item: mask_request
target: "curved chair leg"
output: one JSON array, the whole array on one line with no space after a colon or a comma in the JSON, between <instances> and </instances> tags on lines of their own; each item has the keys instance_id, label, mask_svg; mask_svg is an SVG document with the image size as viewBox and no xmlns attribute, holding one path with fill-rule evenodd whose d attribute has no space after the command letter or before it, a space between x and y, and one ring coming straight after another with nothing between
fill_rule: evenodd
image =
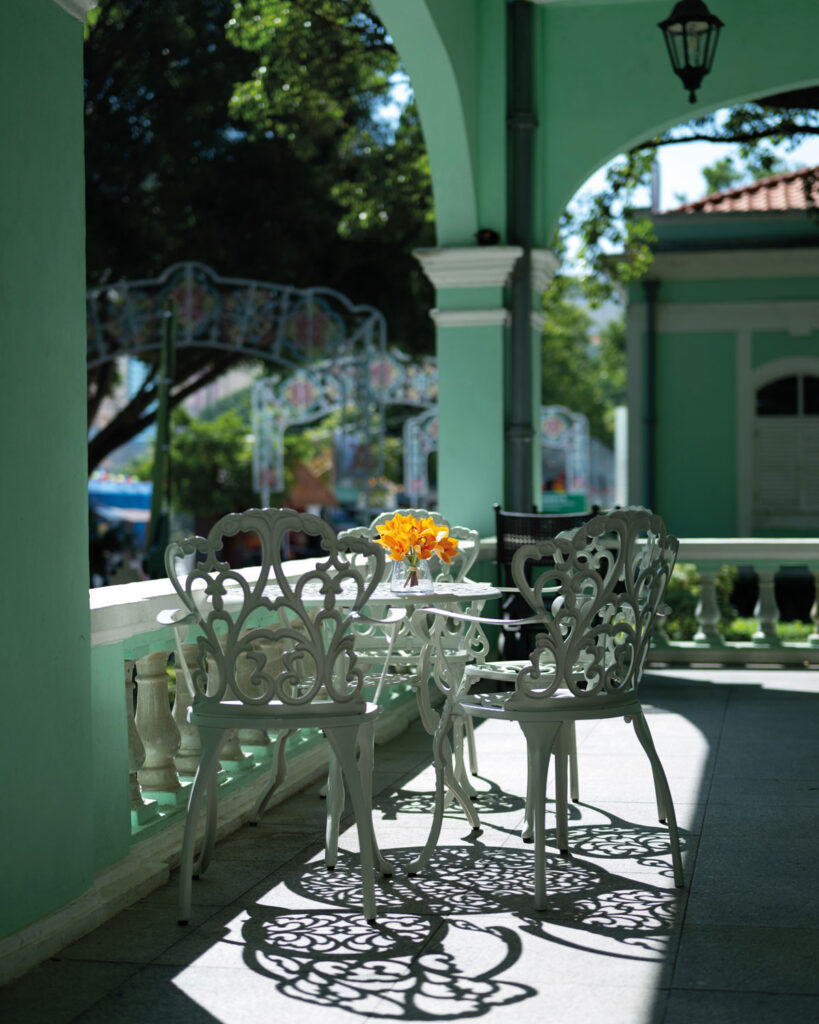
<instances>
[{"instance_id":1,"label":"curved chair leg","mask_svg":"<svg viewBox=\"0 0 819 1024\"><path fill-rule=\"evenodd\" d=\"M533 792L533 780L534 776L531 764L527 764L527 787L525 800L524 821L521 833L522 842L529 843L533 842L534 836L533 810L535 798Z\"/></svg>"},{"instance_id":2,"label":"curved chair leg","mask_svg":"<svg viewBox=\"0 0 819 1024\"><path fill-rule=\"evenodd\" d=\"M571 743L570 734L574 722L564 722L558 734L555 744L555 777L556 799L556 838L558 850L562 854L567 854L569 849L568 838L568 780Z\"/></svg>"},{"instance_id":3,"label":"curved chair leg","mask_svg":"<svg viewBox=\"0 0 819 1024\"><path fill-rule=\"evenodd\" d=\"M546 790L549 759L562 726L562 722L544 723L521 721L520 725L526 739L529 776L529 795L532 800L532 808L533 836L535 848L535 884L534 905L536 910L546 910L545 808Z\"/></svg>"},{"instance_id":4,"label":"curved chair leg","mask_svg":"<svg viewBox=\"0 0 819 1024\"><path fill-rule=\"evenodd\" d=\"M360 727L358 743L359 755L359 772L364 793L365 805L370 808L370 820L372 820L372 780L374 764L374 723L370 720ZM395 873L395 866L381 854L373 825L373 853L377 870L383 875L389 877Z\"/></svg>"},{"instance_id":5,"label":"curved chair leg","mask_svg":"<svg viewBox=\"0 0 819 1024\"><path fill-rule=\"evenodd\" d=\"M570 781L570 796L573 803L579 802L579 778L575 721L571 721L568 725L569 761Z\"/></svg>"},{"instance_id":6,"label":"curved chair leg","mask_svg":"<svg viewBox=\"0 0 819 1024\"><path fill-rule=\"evenodd\" d=\"M374 851L375 842L371 816L372 808L365 801L365 792L357 760L358 734L358 726L325 726L326 735L339 764L348 788L356 820L359 838L364 916L369 923L374 923L377 912L375 898L374 876L375 872Z\"/></svg>"},{"instance_id":7,"label":"curved chair leg","mask_svg":"<svg viewBox=\"0 0 819 1024\"><path fill-rule=\"evenodd\" d=\"M287 776L286 749L286 740L296 731L291 729L277 733L276 752L272 780L257 800L251 818L254 824L258 823L275 791L282 785Z\"/></svg>"},{"instance_id":8,"label":"curved chair leg","mask_svg":"<svg viewBox=\"0 0 819 1024\"><path fill-rule=\"evenodd\" d=\"M329 766L326 793L325 857L325 865L330 871L336 867L338 854L338 842L341 816L343 812L345 802L344 785L341 766L331 746L329 761Z\"/></svg>"},{"instance_id":9,"label":"curved chair leg","mask_svg":"<svg viewBox=\"0 0 819 1024\"><path fill-rule=\"evenodd\" d=\"M471 723L471 719L467 716L466 721L458 716L453 723L452 734L452 744L454 755L454 774L467 796L471 799L478 794L472 785L469 780L465 765L464 752L465 740L468 735L467 723Z\"/></svg>"},{"instance_id":10,"label":"curved chair leg","mask_svg":"<svg viewBox=\"0 0 819 1024\"><path fill-rule=\"evenodd\" d=\"M208 826L206 830L205 847L208 842L208 834L212 829L214 834L217 815L217 793L216 774L218 770L218 755L223 733L219 730L203 729L201 733L202 747L199 764L189 796L180 864L178 920L180 924L187 924L190 918L192 891L192 879L194 872L194 852L199 815L203 798L207 793L208 807ZM197 865L197 871L202 871L201 864L204 859L204 850Z\"/></svg>"},{"instance_id":11,"label":"curved chair leg","mask_svg":"<svg viewBox=\"0 0 819 1024\"><path fill-rule=\"evenodd\" d=\"M198 878L205 873L210 862L215 847L218 817L218 759L213 762L206 783L205 807L206 813L206 823L202 846L199 857L193 867L193 877Z\"/></svg>"},{"instance_id":12,"label":"curved chair leg","mask_svg":"<svg viewBox=\"0 0 819 1024\"><path fill-rule=\"evenodd\" d=\"M469 768L472 775L478 775L478 764L473 721L472 716L467 716L465 724L466 728L466 737L468 749Z\"/></svg>"},{"instance_id":13,"label":"curved chair leg","mask_svg":"<svg viewBox=\"0 0 819 1024\"><path fill-rule=\"evenodd\" d=\"M641 710L631 718L638 740L646 753L651 764L658 804L658 811L664 810L669 831L675 885L683 888L684 880L679 839L673 802L665 773L655 748L647 722Z\"/></svg>"}]
</instances>

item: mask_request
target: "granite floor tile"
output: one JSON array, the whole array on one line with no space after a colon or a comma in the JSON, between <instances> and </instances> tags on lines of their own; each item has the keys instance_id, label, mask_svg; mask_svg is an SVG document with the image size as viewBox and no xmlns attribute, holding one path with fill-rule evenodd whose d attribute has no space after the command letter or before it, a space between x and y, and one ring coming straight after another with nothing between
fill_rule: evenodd
<instances>
[{"instance_id":1,"label":"granite floor tile","mask_svg":"<svg viewBox=\"0 0 819 1024\"><path fill-rule=\"evenodd\" d=\"M819 928L733 927L711 927L686 923L682 931L672 984L674 989L726 990L747 992L819 995L816 966L819 943Z\"/></svg>"},{"instance_id":2,"label":"granite floor tile","mask_svg":"<svg viewBox=\"0 0 819 1024\"><path fill-rule=\"evenodd\" d=\"M139 970L137 965L130 963L74 962L70 960L49 960L30 971L22 978L0 989L0 1019L9 1024L70 1024L80 1014L110 992L114 991Z\"/></svg>"}]
</instances>

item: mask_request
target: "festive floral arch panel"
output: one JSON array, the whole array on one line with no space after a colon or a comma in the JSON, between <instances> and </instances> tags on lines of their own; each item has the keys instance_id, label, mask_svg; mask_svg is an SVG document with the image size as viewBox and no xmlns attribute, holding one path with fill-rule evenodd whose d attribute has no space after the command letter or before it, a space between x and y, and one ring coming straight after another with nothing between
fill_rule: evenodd
<instances>
[{"instance_id":1,"label":"festive floral arch panel","mask_svg":"<svg viewBox=\"0 0 819 1024\"><path fill-rule=\"evenodd\" d=\"M327 359L366 357L368 364L386 351L386 329L384 315L373 307L353 304L342 293L319 287L303 289L250 279L222 277L203 263L189 261L171 265L158 278L124 281L90 289L87 294L87 361L90 368L122 356L145 358L160 353L164 323L171 308L176 312L176 349L193 348L222 349L294 370Z\"/></svg>"}]
</instances>

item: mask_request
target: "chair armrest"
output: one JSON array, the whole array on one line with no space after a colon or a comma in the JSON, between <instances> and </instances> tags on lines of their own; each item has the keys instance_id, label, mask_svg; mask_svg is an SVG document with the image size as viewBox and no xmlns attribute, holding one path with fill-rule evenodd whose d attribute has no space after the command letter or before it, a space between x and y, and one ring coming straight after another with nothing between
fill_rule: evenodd
<instances>
[{"instance_id":1,"label":"chair armrest","mask_svg":"<svg viewBox=\"0 0 819 1024\"><path fill-rule=\"evenodd\" d=\"M197 615L182 608L175 608L173 609L163 609L158 613L156 621L161 625L169 625L174 626L191 625L201 621Z\"/></svg>"},{"instance_id":2,"label":"chair armrest","mask_svg":"<svg viewBox=\"0 0 819 1024\"><path fill-rule=\"evenodd\" d=\"M388 612L386 617L380 618L373 617L361 611L354 611L350 612L350 619L364 624L375 625L392 625L398 623L407 617L407 608L393 608Z\"/></svg>"},{"instance_id":3,"label":"chair armrest","mask_svg":"<svg viewBox=\"0 0 819 1024\"><path fill-rule=\"evenodd\" d=\"M496 619L467 613L451 611L438 607L423 607L415 610L412 615L413 624L416 616L429 615L484 625L497 626L545 624L543 616L531 616L519 619Z\"/></svg>"}]
</instances>

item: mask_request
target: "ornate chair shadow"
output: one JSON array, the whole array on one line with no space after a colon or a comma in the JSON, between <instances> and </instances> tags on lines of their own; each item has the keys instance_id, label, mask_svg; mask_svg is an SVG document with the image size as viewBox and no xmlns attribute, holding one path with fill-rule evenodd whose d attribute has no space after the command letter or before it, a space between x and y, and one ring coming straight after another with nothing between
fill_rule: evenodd
<instances>
[{"instance_id":1,"label":"ornate chair shadow","mask_svg":"<svg viewBox=\"0 0 819 1024\"><path fill-rule=\"evenodd\" d=\"M522 1003L542 993L514 976L522 953L522 935L627 960L661 961L678 920L679 897L675 890L611 873L597 863L549 856L552 913L548 920L533 912L526 890L531 871L531 852L521 849L477 845L440 848L429 872L412 878L399 874L380 890L379 899L389 910L376 929L366 928L354 911L361 897L354 872L330 875L315 861L295 880L298 911L289 906L287 893L250 908L240 934L245 964L276 983L279 992L297 1001L342 1009L369 1019L445 1020L484 1016L495 1007ZM631 836L631 851L651 851L654 830L622 822ZM494 913L517 918L513 927L486 921ZM406 862L415 852L409 848L389 851L397 862ZM309 907L307 901L335 905Z\"/></svg>"}]
</instances>

